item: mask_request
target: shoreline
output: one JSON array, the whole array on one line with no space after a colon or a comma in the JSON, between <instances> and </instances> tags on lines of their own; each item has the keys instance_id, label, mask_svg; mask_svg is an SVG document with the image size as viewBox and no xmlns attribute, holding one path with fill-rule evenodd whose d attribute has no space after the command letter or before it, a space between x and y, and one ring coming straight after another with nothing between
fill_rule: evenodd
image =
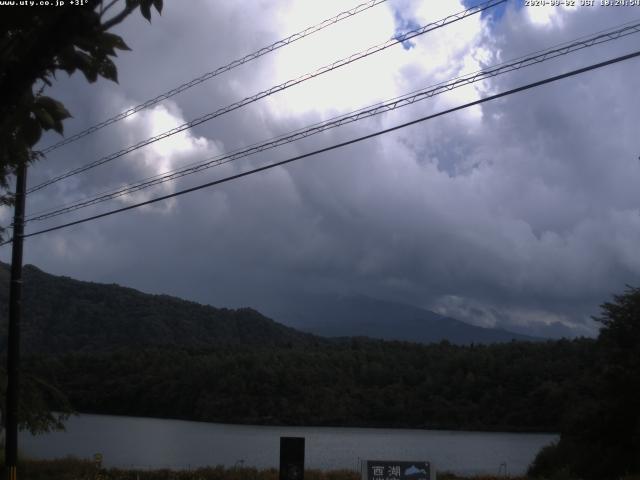
<instances>
[{"instance_id":1,"label":"shoreline","mask_svg":"<svg viewBox=\"0 0 640 480\"><path fill-rule=\"evenodd\" d=\"M318 424L311 423L288 424L275 422L269 423L258 423L250 421L226 421L214 420L214 421L175 417L162 417L138 414L134 415L97 412L78 411L70 414L70 418L86 415L127 418L133 419L140 418L213 425L230 426L289 428L325 428L383 430L393 429L397 430L422 432L426 431L454 433L458 432L470 434L504 434L559 435L557 431L534 429L510 429L498 427L487 429L476 429L468 427L438 426L417 426L386 424Z\"/></svg>"}]
</instances>

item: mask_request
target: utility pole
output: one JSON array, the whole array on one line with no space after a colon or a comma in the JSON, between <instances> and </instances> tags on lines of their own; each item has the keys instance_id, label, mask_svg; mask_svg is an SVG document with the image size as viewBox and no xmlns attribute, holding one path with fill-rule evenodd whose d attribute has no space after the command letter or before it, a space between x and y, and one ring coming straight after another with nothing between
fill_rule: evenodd
<instances>
[{"instance_id":1,"label":"utility pole","mask_svg":"<svg viewBox=\"0 0 640 480\"><path fill-rule=\"evenodd\" d=\"M16 176L15 206L14 213L10 286L8 337L7 362L7 383L5 417L5 467L7 480L17 480L18 434L19 386L19 364L20 324L22 313L22 282L23 244L25 205L27 166L24 162L17 167Z\"/></svg>"}]
</instances>

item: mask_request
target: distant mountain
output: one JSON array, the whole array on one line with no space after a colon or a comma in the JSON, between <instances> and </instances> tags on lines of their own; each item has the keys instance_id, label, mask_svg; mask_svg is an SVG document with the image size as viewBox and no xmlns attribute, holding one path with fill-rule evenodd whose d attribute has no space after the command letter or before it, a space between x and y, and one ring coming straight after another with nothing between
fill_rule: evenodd
<instances>
[{"instance_id":1,"label":"distant mountain","mask_svg":"<svg viewBox=\"0 0 640 480\"><path fill-rule=\"evenodd\" d=\"M528 341L540 341L540 338L498 329L479 327L420 308L405 304L380 300L364 296L324 296L307 295L276 304L262 306L261 310L271 317L293 328L318 335L329 337L356 337L363 336L388 340L409 341L419 343L431 343L446 340L454 344L464 345L474 343L482 344L508 342L513 340Z\"/></svg>"},{"instance_id":2,"label":"distant mountain","mask_svg":"<svg viewBox=\"0 0 640 480\"><path fill-rule=\"evenodd\" d=\"M23 317L21 325L21 343L24 353L42 353L107 352L127 347L177 346L199 348L223 345L285 346L289 344L303 345L316 343L319 339L280 324L249 308L235 310L206 306L165 295L151 295L113 284L109 285L75 280L67 277L50 275L31 265L25 265L24 270ZM8 313L9 279L9 265L0 262L0 335L6 338L6 320ZM4 349L7 342L1 341L0 349Z\"/></svg>"},{"instance_id":3,"label":"distant mountain","mask_svg":"<svg viewBox=\"0 0 640 480\"><path fill-rule=\"evenodd\" d=\"M205 348L218 345L272 346L311 345L324 340L316 336L333 337L365 337L421 343L432 343L446 340L454 344L495 343L522 340L531 341L537 338L496 329L481 328L413 306L358 296L345 297L315 296L293 297L279 307L268 307L265 311L277 322L250 308L230 309L207 306L165 295L153 295L113 284L101 284L76 280L67 277L50 275L31 265L25 265L24 270L23 319L21 327L21 342L24 353L109 352L128 347L176 346L194 348ZM0 334L5 337L9 289L9 265L0 262ZM0 350L6 347L2 340Z\"/></svg>"}]
</instances>

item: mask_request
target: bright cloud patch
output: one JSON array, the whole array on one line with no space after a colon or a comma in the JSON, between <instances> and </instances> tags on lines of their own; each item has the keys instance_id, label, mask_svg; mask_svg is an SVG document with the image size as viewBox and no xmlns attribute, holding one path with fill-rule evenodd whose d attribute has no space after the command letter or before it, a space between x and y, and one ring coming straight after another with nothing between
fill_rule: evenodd
<instances>
[{"instance_id":1,"label":"bright cloud patch","mask_svg":"<svg viewBox=\"0 0 640 480\"><path fill-rule=\"evenodd\" d=\"M219 155L222 151L217 142L203 137L195 136L192 130L185 130L151 144L130 155L127 159L130 171L136 174L139 180L160 176L184 166L203 161L209 158ZM138 138L148 138L160 135L184 124L186 120L177 106L172 102L166 102L150 109L139 112L126 121L128 132L135 131ZM175 191L175 182L166 182L152 188L143 190L117 198L123 204L132 204L141 202L162 194L166 194ZM175 205L175 199L142 208L168 213Z\"/></svg>"}]
</instances>

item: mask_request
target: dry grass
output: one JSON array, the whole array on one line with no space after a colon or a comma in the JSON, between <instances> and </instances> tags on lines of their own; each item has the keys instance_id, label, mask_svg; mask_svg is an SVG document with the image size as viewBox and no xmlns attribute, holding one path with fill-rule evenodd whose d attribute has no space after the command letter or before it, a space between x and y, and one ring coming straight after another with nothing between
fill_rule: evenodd
<instances>
[{"instance_id":1,"label":"dry grass","mask_svg":"<svg viewBox=\"0 0 640 480\"><path fill-rule=\"evenodd\" d=\"M279 474L277 469L268 469L260 470L253 468L225 468L221 466L194 469L190 470L174 470L162 469L158 470L108 469L98 469L92 461L70 457L65 459L47 460L31 460L23 461L19 468L19 478L27 480L187 480L278 480ZM359 480L360 476L356 472L345 470L328 471L312 470L305 470L305 480Z\"/></svg>"},{"instance_id":2,"label":"dry grass","mask_svg":"<svg viewBox=\"0 0 640 480\"><path fill-rule=\"evenodd\" d=\"M442 473L437 473L437 480L531 480L527 477L521 476L515 477L511 476L505 477L506 476L484 475L467 476L463 477L459 476L451 473L446 472Z\"/></svg>"},{"instance_id":3,"label":"dry grass","mask_svg":"<svg viewBox=\"0 0 640 480\"><path fill-rule=\"evenodd\" d=\"M98 469L92 461L79 459L70 457L56 460L29 460L21 463L19 474L18 478L26 480L278 480L279 474L277 469L268 469L260 470L253 468L225 468L221 466L202 468L190 470L168 470ZM361 475L357 472L348 470L323 471L318 470L305 470L305 480L359 480ZM505 480L505 476L485 476L461 477L448 473L438 473L438 480ZM526 480L526 477L509 477L508 480ZM640 480L638 477L625 480Z\"/></svg>"}]
</instances>

